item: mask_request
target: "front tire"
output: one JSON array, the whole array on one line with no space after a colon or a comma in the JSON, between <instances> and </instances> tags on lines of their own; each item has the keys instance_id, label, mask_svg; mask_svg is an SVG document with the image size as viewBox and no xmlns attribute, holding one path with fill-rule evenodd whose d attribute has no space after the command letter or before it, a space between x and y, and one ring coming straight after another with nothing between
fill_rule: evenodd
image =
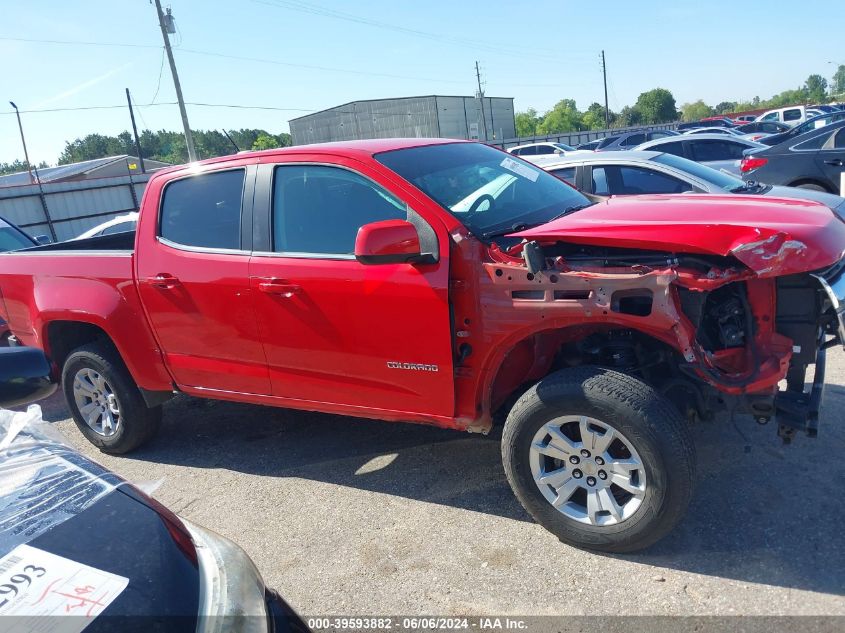
<instances>
[{"instance_id":1,"label":"front tire","mask_svg":"<svg viewBox=\"0 0 845 633\"><path fill-rule=\"evenodd\" d=\"M681 519L690 501L695 473L695 455L689 429L672 403L643 382L623 373L586 365L560 371L546 377L519 398L506 420L502 442L503 463L508 480L520 502L536 521L567 544L591 550L622 553L646 548L667 534Z\"/></svg>"},{"instance_id":2,"label":"front tire","mask_svg":"<svg viewBox=\"0 0 845 633\"><path fill-rule=\"evenodd\" d=\"M119 356L112 346L106 343L96 342L77 348L67 358L63 366L62 385L66 401L76 424L86 439L105 453L120 454L129 452L141 446L156 434L160 426L162 415L162 406L148 408L142 395Z\"/></svg>"}]
</instances>

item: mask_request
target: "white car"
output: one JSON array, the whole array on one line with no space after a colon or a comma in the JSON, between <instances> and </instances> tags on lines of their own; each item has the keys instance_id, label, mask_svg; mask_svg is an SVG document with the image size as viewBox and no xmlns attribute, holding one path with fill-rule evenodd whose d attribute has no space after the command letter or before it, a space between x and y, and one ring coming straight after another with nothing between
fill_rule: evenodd
<instances>
[{"instance_id":1,"label":"white car","mask_svg":"<svg viewBox=\"0 0 845 633\"><path fill-rule=\"evenodd\" d=\"M86 231L73 239L78 240L107 235L135 231L139 215L138 212L131 212L126 214L118 216L108 221L98 225Z\"/></svg>"},{"instance_id":2,"label":"white car","mask_svg":"<svg viewBox=\"0 0 845 633\"><path fill-rule=\"evenodd\" d=\"M556 156L563 156L576 150L574 148L565 144L556 142L540 142L516 146L507 150L508 152L531 162Z\"/></svg>"},{"instance_id":3,"label":"white car","mask_svg":"<svg viewBox=\"0 0 845 633\"><path fill-rule=\"evenodd\" d=\"M795 126L823 112L813 109L809 109L802 105L774 109L765 112L757 117L755 121L776 121L784 123L787 125Z\"/></svg>"}]
</instances>

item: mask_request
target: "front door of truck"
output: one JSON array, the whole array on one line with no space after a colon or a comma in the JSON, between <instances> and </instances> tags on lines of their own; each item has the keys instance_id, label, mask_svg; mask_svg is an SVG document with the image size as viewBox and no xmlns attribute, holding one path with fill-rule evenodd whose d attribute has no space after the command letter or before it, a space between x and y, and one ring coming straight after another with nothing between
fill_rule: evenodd
<instances>
[{"instance_id":1,"label":"front door of truck","mask_svg":"<svg viewBox=\"0 0 845 633\"><path fill-rule=\"evenodd\" d=\"M439 240L432 226L413 211L412 202L366 165L335 156L336 163L261 164L256 189L256 250L250 264L251 287L270 373L273 394L283 398L363 408L453 416L454 410L451 333L448 294L448 248L444 231ZM394 263L373 265L360 264L352 254L358 229L368 223L390 219L409 219L417 225L437 260L427 264ZM261 229L259 217L264 217L265 229Z\"/></svg>"},{"instance_id":2,"label":"front door of truck","mask_svg":"<svg viewBox=\"0 0 845 633\"><path fill-rule=\"evenodd\" d=\"M186 169L184 174L167 181L163 187L154 179L145 198L146 212L141 214L136 269L139 290L146 313L162 351L168 369L178 385L221 391L270 395L270 385L266 362L255 318L248 274L251 245L251 215L256 166L228 163L225 168L211 164L199 170ZM158 206L158 219L154 211L153 204Z\"/></svg>"}]
</instances>

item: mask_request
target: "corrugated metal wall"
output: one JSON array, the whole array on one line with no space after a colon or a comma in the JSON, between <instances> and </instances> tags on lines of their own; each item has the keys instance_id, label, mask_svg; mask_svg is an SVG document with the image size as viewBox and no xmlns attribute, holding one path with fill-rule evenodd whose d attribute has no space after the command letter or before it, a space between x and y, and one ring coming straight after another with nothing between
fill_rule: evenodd
<instances>
[{"instance_id":1,"label":"corrugated metal wall","mask_svg":"<svg viewBox=\"0 0 845 633\"><path fill-rule=\"evenodd\" d=\"M51 226L58 241L74 238L85 231L118 215L136 210L150 175L131 176L127 176L61 183L46 183L42 185L43 201L38 185L0 188L0 216L18 225L31 235L48 235L52 237Z\"/></svg>"},{"instance_id":2,"label":"corrugated metal wall","mask_svg":"<svg viewBox=\"0 0 845 633\"><path fill-rule=\"evenodd\" d=\"M475 97L425 96L355 102L289 121L294 145L325 142L374 138L409 137L413 138L438 137L467 139L472 138L472 128L475 123L480 139L484 139L482 124L481 101ZM509 138L515 135L513 106L513 99L484 97L484 120L487 125L487 139Z\"/></svg>"}]
</instances>

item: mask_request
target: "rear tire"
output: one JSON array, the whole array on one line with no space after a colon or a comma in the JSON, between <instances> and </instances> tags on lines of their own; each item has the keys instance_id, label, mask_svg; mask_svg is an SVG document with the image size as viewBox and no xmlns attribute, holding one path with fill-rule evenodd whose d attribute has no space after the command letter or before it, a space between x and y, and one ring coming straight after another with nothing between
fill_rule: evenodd
<instances>
[{"instance_id":1,"label":"rear tire","mask_svg":"<svg viewBox=\"0 0 845 633\"><path fill-rule=\"evenodd\" d=\"M689 429L672 403L646 384L626 374L596 367L585 366L559 371L544 378L521 397L510 412L504 428L502 446L504 469L516 496L533 518L565 543L584 549L620 553L644 549L666 535L684 515L691 497L695 473L695 453Z\"/></svg>"},{"instance_id":2,"label":"rear tire","mask_svg":"<svg viewBox=\"0 0 845 633\"><path fill-rule=\"evenodd\" d=\"M62 385L66 401L76 424L86 439L105 453L118 454L126 453L140 447L154 436L160 427L162 416L162 406L147 407L142 395L115 349L108 343L96 342L79 347L68 356L64 364L62 374Z\"/></svg>"}]
</instances>

